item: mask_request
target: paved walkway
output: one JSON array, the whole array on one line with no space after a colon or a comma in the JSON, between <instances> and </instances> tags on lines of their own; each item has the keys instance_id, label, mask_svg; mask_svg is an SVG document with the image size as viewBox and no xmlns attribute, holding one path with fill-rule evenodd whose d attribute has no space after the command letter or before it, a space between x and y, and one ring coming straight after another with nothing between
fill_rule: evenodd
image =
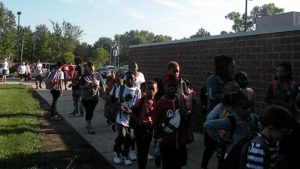
<instances>
[{"instance_id":1,"label":"paved walkway","mask_svg":"<svg viewBox=\"0 0 300 169\"><path fill-rule=\"evenodd\" d=\"M112 157L114 141L118 133L112 131L110 126L106 124L106 121L103 115L103 110L104 100L100 99L94 113L94 116L92 121L92 125L96 133L95 135L88 134L85 128L85 121L83 117L69 117L68 115L73 109L73 103L72 99L71 90L67 90L61 98L59 98L57 107L60 114L68 123L72 125L74 129L92 145L102 156L112 163ZM200 169L202 154L204 149L203 136L200 134L195 133L195 142L189 145L188 146L188 159L187 166L184 167L184 169ZM37 91L39 95L44 98L50 105L52 101L52 97L49 91L45 89L38 89ZM137 169L137 163L134 161L132 166L128 166L120 165L114 167L117 169ZM209 169L217 169L217 161L215 155L210 163ZM154 164L154 160L148 160L147 169L157 169ZM32 85L35 89L35 86L32 82Z\"/></svg>"}]
</instances>

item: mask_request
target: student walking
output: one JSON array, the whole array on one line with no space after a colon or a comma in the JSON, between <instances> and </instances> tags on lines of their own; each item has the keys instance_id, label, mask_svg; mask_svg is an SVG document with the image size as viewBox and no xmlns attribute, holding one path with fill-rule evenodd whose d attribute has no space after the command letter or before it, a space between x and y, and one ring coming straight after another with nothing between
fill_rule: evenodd
<instances>
[{"instance_id":1,"label":"student walking","mask_svg":"<svg viewBox=\"0 0 300 169\"><path fill-rule=\"evenodd\" d=\"M141 93L139 88L134 86L135 77L133 73L133 72L127 72L126 75L126 79L125 83L126 83L123 93L120 94L121 90L120 89L122 88L117 88L119 89L116 96L117 96L121 104L119 113L117 115L116 121L117 123L118 135L115 141L113 157L113 160L115 164L119 164L122 162L126 165L131 165L132 161L128 158L129 153L129 149L132 144L132 141L134 136L133 129L129 127L130 114L131 112L130 108L132 108L135 104L138 99L141 98Z\"/></svg>"},{"instance_id":2,"label":"student walking","mask_svg":"<svg viewBox=\"0 0 300 169\"><path fill-rule=\"evenodd\" d=\"M7 58L5 58L3 63L2 78L2 82L5 83L6 83L7 77L9 74L9 67L8 63Z\"/></svg>"},{"instance_id":3,"label":"student walking","mask_svg":"<svg viewBox=\"0 0 300 169\"><path fill-rule=\"evenodd\" d=\"M263 128L261 132L254 139L250 141L249 146L245 147L246 152L241 152L245 154L245 160L242 155L241 164L241 168L246 169L275 169L279 158L278 153L279 147L278 141L281 140L289 135L291 131L291 126L293 119L290 112L286 109L280 106L270 106L267 110L262 116L262 124Z\"/></svg>"},{"instance_id":4,"label":"student walking","mask_svg":"<svg viewBox=\"0 0 300 169\"><path fill-rule=\"evenodd\" d=\"M276 71L276 75L274 80L272 80L267 92L266 99L265 97L265 102L270 105L279 105L284 107L288 109L292 114L296 114L295 111L294 105L295 101L298 91L296 82L292 80L292 68L290 63L286 62L282 62L277 66Z\"/></svg>"},{"instance_id":5,"label":"student walking","mask_svg":"<svg viewBox=\"0 0 300 169\"><path fill-rule=\"evenodd\" d=\"M42 88L41 83L42 85L42 74L43 76L42 64L39 59L35 64L34 67L34 75L35 77L36 89L41 88Z\"/></svg>"},{"instance_id":6,"label":"student walking","mask_svg":"<svg viewBox=\"0 0 300 169\"><path fill-rule=\"evenodd\" d=\"M23 63L20 65L19 64L18 71L20 77L20 81L23 82L25 81L25 77L26 69L25 62L21 62Z\"/></svg>"},{"instance_id":7,"label":"student walking","mask_svg":"<svg viewBox=\"0 0 300 169\"><path fill-rule=\"evenodd\" d=\"M157 139L161 140L159 145L162 164L162 169L180 169L186 165L187 159L187 151L186 147L187 141L187 126L186 122L187 116L187 111L186 106L182 104L183 103L183 96L177 94L178 87L179 81L178 77L173 74L165 74L161 80L162 84L164 88L164 94L157 102L153 111L153 120L156 130L154 135L156 140Z\"/></svg>"},{"instance_id":8,"label":"student walking","mask_svg":"<svg viewBox=\"0 0 300 169\"><path fill-rule=\"evenodd\" d=\"M207 78L207 96L208 100L207 113L211 111L217 104L221 102L224 96L224 86L227 82L232 80L233 78L235 64L233 59L231 57L223 55L222 55L214 57L215 72ZM216 150L217 142L215 141L205 132L204 137L205 151L204 149L201 165L202 169L207 169L208 162L215 151Z\"/></svg>"},{"instance_id":9,"label":"student walking","mask_svg":"<svg viewBox=\"0 0 300 169\"><path fill-rule=\"evenodd\" d=\"M256 136L256 133L260 130L260 126L258 118L252 113L250 113L250 103L246 94L241 91L238 91L231 94L231 102L232 112L226 118L218 119L207 121L204 125L205 129L211 138L219 143L224 143L228 144L224 158L223 164L218 168L227 169L227 168L234 169L239 169L236 166L237 161L229 157L236 157L235 153L239 151L237 146L241 145L243 143L252 139ZM219 130L223 130L227 133L224 136Z\"/></svg>"},{"instance_id":10,"label":"student walking","mask_svg":"<svg viewBox=\"0 0 300 169\"><path fill-rule=\"evenodd\" d=\"M73 110L69 115L71 117L79 116L83 116L84 111L83 108L82 104L80 98L81 100L81 95L80 80L82 76L82 71L81 62L82 62L81 58L77 56L75 59L74 58L76 67L72 76L72 81L69 87L72 87L72 91L73 105L74 109Z\"/></svg>"},{"instance_id":11,"label":"student walking","mask_svg":"<svg viewBox=\"0 0 300 169\"><path fill-rule=\"evenodd\" d=\"M135 134L137 149L137 154L138 168L141 169L146 169L147 162L149 150L151 142L153 135L152 116L151 114L154 108L155 104L154 97L158 89L157 88L157 83L153 81L147 81L146 83L145 81L146 91L146 95L140 99L139 99L135 105L132 109L131 108L132 112L131 119L136 122L135 123L133 127Z\"/></svg>"},{"instance_id":12,"label":"student walking","mask_svg":"<svg viewBox=\"0 0 300 169\"><path fill-rule=\"evenodd\" d=\"M61 119L58 117L57 106L57 102L59 97L63 95L63 91L64 91L62 87L62 83L64 78L63 72L61 70L62 62L60 61L58 61L56 65L56 67L51 73L55 74L54 75L52 81L52 86L50 90L50 91L52 95L53 101L52 99L51 110L51 118L54 119Z\"/></svg>"},{"instance_id":13,"label":"student walking","mask_svg":"<svg viewBox=\"0 0 300 169\"><path fill-rule=\"evenodd\" d=\"M87 64L87 70L83 75L81 78L81 93L82 103L84 107L86 114L85 118L86 122L86 128L88 129L88 133L91 134L95 134L95 131L93 130L91 122L93 117L93 113L96 106L98 102L99 98L99 88L100 82L97 78L95 74L95 67L93 63L89 62Z\"/></svg>"}]
</instances>

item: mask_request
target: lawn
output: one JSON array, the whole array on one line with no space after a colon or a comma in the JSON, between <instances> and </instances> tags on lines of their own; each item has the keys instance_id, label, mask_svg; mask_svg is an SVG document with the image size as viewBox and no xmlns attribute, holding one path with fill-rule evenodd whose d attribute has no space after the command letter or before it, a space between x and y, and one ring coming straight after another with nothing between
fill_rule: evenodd
<instances>
[{"instance_id":1,"label":"lawn","mask_svg":"<svg viewBox=\"0 0 300 169\"><path fill-rule=\"evenodd\" d=\"M4 168L35 168L35 164L38 157L36 154L36 158L32 156L37 153L42 149L41 136L38 131L39 127L38 117L45 115L45 110L40 107L40 102L32 97L32 91L24 86L20 85L0 85L0 99L1 97L0 106L0 166Z\"/></svg>"}]
</instances>

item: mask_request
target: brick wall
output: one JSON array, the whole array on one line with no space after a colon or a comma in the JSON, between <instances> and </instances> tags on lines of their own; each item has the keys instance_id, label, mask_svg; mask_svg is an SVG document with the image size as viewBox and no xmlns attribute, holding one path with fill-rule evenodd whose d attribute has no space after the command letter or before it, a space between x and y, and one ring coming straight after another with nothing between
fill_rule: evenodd
<instances>
[{"instance_id":1,"label":"brick wall","mask_svg":"<svg viewBox=\"0 0 300 169\"><path fill-rule=\"evenodd\" d=\"M140 69L145 75L146 79L152 79L157 77L161 77L166 70L167 63L171 60L174 59L179 62L181 70L182 77L190 80L193 87L199 92L201 87L205 84L207 72L213 72L213 59L215 56L223 54L231 56L236 60L236 70L239 71L241 70L247 72L250 80L250 86L256 91L256 109L262 112L266 106L264 103L264 99L267 88L275 72L276 65L282 61L287 61L291 63L293 67L293 75L295 80L299 82L300 72L300 26L295 26L284 30L277 30L261 32L251 32L227 35L223 35L204 38L198 38L189 40L175 41L167 43L159 43L147 45L143 45L131 46L129 52L130 57L129 58L130 61L136 61L139 65Z\"/></svg>"}]
</instances>

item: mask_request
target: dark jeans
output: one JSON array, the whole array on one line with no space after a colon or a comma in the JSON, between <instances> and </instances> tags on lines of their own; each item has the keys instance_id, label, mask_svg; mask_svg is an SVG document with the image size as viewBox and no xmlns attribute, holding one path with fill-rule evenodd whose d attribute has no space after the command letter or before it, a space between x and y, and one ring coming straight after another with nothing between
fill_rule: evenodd
<instances>
[{"instance_id":1,"label":"dark jeans","mask_svg":"<svg viewBox=\"0 0 300 169\"><path fill-rule=\"evenodd\" d=\"M41 75L37 75L35 78L36 84L36 86L41 85L42 81L42 76Z\"/></svg>"},{"instance_id":2,"label":"dark jeans","mask_svg":"<svg viewBox=\"0 0 300 169\"><path fill-rule=\"evenodd\" d=\"M53 117L53 116L58 114L57 111L57 101L61 94L59 90L51 90L52 98L53 98L51 108L51 117Z\"/></svg>"},{"instance_id":3,"label":"dark jeans","mask_svg":"<svg viewBox=\"0 0 300 169\"><path fill-rule=\"evenodd\" d=\"M162 142L160 146L161 157L162 163L162 169L181 169L185 164L186 166L187 158L187 150L185 145L184 145L177 147L174 145L169 145L163 142Z\"/></svg>"},{"instance_id":4,"label":"dark jeans","mask_svg":"<svg viewBox=\"0 0 300 169\"><path fill-rule=\"evenodd\" d=\"M208 163L213 154L216 150L217 146L217 142L215 141L205 132L204 139L205 149L203 153L202 164L201 162L201 167L206 169L208 165Z\"/></svg>"},{"instance_id":5,"label":"dark jeans","mask_svg":"<svg viewBox=\"0 0 300 169\"><path fill-rule=\"evenodd\" d=\"M82 116L84 111L83 110L82 104L80 98L81 97L80 94L80 90L74 91L76 90L72 90L73 106L74 108L73 113L78 114L80 113Z\"/></svg>"},{"instance_id":6,"label":"dark jeans","mask_svg":"<svg viewBox=\"0 0 300 169\"><path fill-rule=\"evenodd\" d=\"M90 120L92 119L94 110L98 102L98 96L96 99L84 100L83 98L82 103L85 109L86 114L85 118L86 120Z\"/></svg>"},{"instance_id":7,"label":"dark jeans","mask_svg":"<svg viewBox=\"0 0 300 169\"><path fill-rule=\"evenodd\" d=\"M131 129L132 131L132 129L128 127L126 127L120 124L117 124L118 134L117 138L115 139L114 152L118 153L118 155L122 154L122 156L127 157L128 157L129 148L130 148L133 136ZM122 147L123 145L123 149Z\"/></svg>"},{"instance_id":8,"label":"dark jeans","mask_svg":"<svg viewBox=\"0 0 300 169\"><path fill-rule=\"evenodd\" d=\"M135 128L135 138L137 149L137 157L138 165L139 169L146 169L148 155L150 146L152 139L153 134L153 130L151 126L139 125Z\"/></svg>"}]
</instances>

